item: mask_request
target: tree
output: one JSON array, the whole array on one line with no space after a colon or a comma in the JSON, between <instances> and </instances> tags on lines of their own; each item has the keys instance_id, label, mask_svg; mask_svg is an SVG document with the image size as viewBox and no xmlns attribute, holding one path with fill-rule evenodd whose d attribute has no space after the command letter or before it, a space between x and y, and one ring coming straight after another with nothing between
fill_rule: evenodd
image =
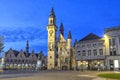
<instances>
[{"instance_id":1,"label":"tree","mask_svg":"<svg viewBox=\"0 0 120 80\"><path fill-rule=\"evenodd\" d=\"M4 47L3 36L0 36L0 55L3 51Z\"/></svg>"}]
</instances>

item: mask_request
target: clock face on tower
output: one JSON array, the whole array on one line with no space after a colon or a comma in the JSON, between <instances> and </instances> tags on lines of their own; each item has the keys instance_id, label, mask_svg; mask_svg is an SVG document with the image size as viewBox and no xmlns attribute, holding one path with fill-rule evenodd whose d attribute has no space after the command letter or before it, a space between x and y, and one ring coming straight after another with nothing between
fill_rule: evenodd
<instances>
[{"instance_id":1,"label":"clock face on tower","mask_svg":"<svg viewBox=\"0 0 120 80\"><path fill-rule=\"evenodd\" d=\"M53 30L50 30L49 33L51 37L53 33Z\"/></svg>"}]
</instances>

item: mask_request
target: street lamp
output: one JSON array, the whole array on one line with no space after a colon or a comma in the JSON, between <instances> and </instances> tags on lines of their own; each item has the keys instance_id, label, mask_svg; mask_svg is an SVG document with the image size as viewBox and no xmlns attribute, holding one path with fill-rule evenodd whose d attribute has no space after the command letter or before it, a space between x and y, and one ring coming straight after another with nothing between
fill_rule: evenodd
<instances>
[{"instance_id":1,"label":"street lamp","mask_svg":"<svg viewBox=\"0 0 120 80\"><path fill-rule=\"evenodd\" d=\"M98 71L100 71L100 61L97 62L98 66Z\"/></svg>"}]
</instances>

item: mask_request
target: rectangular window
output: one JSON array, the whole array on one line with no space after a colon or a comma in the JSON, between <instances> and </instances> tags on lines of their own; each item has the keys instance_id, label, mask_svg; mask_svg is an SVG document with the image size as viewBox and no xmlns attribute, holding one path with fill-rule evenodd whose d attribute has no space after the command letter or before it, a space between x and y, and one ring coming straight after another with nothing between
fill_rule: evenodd
<instances>
[{"instance_id":1,"label":"rectangular window","mask_svg":"<svg viewBox=\"0 0 120 80\"><path fill-rule=\"evenodd\" d=\"M87 47L91 47L91 44L87 44Z\"/></svg>"},{"instance_id":2,"label":"rectangular window","mask_svg":"<svg viewBox=\"0 0 120 80\"><path fill-rule=\"evenodd\" d=\"M110 55L112 55L112 51L110 51Z\"/></svg>"},{"instance_id":3,"label":"rectangular window","mask_svg":"<svg viewBox=\"0 0 120 80\"><path fill-rule=\"evenodd\" d=\"M91 50L88 50L88 56L91 56Z\"/></svg>"},{"instance_id":4,"label":"rectangular window","mask_svg":"<svg viewBox=\"0 0 120 80\"><path fill-rule=\"evenodd\" d=\"M113 45L112 44L112 40L110 38L109 40L109 46Z\"/></svg>"},{"instance_id":5,"label":"rectangular window","mask_svg":"<svg viewBox=\"0 0 120 80\"><path fill-rule=\"evenodd\" d=\"M81 56L81 55L80 51L77 51L79 56Z\"/></svg>"},{"instance_id":6,"label":"rectangular window","mask_svg":"<svg viewBox=\"0 0 120 80\"><path fill-rule=\"evenodd\" d=\"M102 55L103 55L103 49L99 49L99 54Z\"/></svg>"},{"instance_id":7,"label":"rectangular window","mask_svg":"<svg viewBox=\"0 0 120 80\"><path fill-rule=\"evenodd\" d=\"M102 43L98 43L99 46L102 46L104 44Z\"/></svg>"},{"instance_id":8,"label":"rectangular window","mask_svg":"<svg viewBox=\"0 0 120 80\"><path fill-rule=\"evenodd\" d=\"M93 51L94 56L97 55L97 50L95 48Z\"/></svg>"},{"instance_id":9,"label":"rectangular window","mask_svg":"<svg viewBox=\"0 0 120 80\"><path fill-rule=\"evenodd\" d=\"M69 62L68 61L68 58L65 58L65 63Z\"/></svg>"},{"instance_id":10,"label":"rectangular window","mask_svg":"<svg viewBox=\"0 0 120 80\"><path fill-rule=\"evenodd\" d=\"M83 50L82 55L85 56L86 56L86 52L87 51Z\"/></svg>"},{"instance_id":11,"label":"rectangular window","mask_svg":"<svg viewBox=\"0 0 120 80\"><path fill-rule=\"evenodd\" d=\"M112 39L113 46L115 46L115 38Z\"/></svg>"},{"instance_id":12,"label":"rectangular window","mask_svg":"<svg viewBox=\"0 0 120 80\"><path fill-rule=\"evenodd\" d=\"M93 47L96 47L98 45L94 44L93 43Z\"/></svg>"},{"instance_id":13,"label":"rectangular window","mask_svg":"<svg viewBox=\"0 0 120 80\"><path fill-rule=\"evenodd\" d=\"M116 50L117 49L113 48L113 55L116 55Z\"/></svg>"}]
</instances>

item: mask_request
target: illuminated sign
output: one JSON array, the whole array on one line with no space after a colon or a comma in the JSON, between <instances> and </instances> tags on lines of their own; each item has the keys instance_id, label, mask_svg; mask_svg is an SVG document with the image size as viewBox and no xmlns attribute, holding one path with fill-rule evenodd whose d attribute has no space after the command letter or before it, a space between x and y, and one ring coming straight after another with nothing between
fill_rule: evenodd
<instances>
[{"instance_id":1,"label":"illuminated sign","mask_svg":"<svg viewBox=\"0 0 120 80\"><path fill-rule=\"evenodd\" d=\"M115 68L119 68L119 64L118 60L114 60L114 66Z\"/></svg>"}]
</instances>

